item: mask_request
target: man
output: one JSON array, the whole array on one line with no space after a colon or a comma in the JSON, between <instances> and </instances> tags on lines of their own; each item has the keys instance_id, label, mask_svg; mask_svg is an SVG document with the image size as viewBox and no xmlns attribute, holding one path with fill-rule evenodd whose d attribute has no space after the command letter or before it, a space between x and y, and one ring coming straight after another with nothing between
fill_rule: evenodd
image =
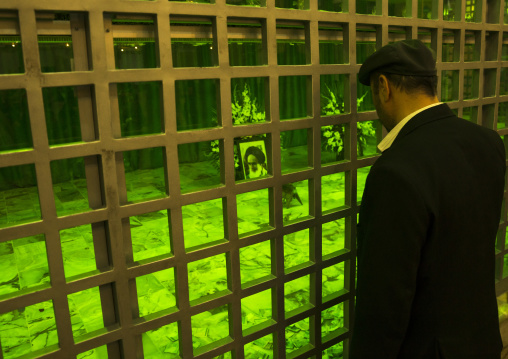
<instances>
[{"instance_id":1,"label":"man","mask_svg":"<svg viewBox=\"0 0 508 359\"><path fill-rule=\"evenodd\" d=\"M256 178L268 175L267 174L266 165L266 157L262 150L255 146L251 146L247 148L244 157L244 161L246 170L246 174L247 178Z\"/></svg>"},{"instance_id":2,"label":"man","mask_svg":"<svg viewBox=\"0 0 508 359\"><path fill-rule=\"evenodd\" d=\"M349 359L499 359L502 346L499 330L494 281L495 265L495 237L499 226L506 160L503 143L496 132L456 117L446 104L439 103L436 94L437 83L435 61L429 49L418 40L407 40L385 46L367 59L360 69L359 82L370 86L379 119L389 132L379 146L383 153L373 166L367 179L360 212L358 231L358 264L355 321Z\"/></svg>"}]
</instances>

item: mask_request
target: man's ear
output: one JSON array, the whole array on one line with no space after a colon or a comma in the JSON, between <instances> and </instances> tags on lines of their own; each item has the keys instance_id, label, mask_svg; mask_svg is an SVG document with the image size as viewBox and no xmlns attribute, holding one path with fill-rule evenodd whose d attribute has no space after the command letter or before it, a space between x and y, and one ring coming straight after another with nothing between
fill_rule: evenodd
<instances>
[{"instance_id":1,"label":"man's ear","mask_svg":"<svg viewBox=\"0 0 508 359\"><path fill-rule=\"evenodd\" d=\"M385 102L390 98L391 94L391 90L390 85L386 76L382 74L381 74L378 79L379 83L379 98Z\"/></svg>"}]
</instances>

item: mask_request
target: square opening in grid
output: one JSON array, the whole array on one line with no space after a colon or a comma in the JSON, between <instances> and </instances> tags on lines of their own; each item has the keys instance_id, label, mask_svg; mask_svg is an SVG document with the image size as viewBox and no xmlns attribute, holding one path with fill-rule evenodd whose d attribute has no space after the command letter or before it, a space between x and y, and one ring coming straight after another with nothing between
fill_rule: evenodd
<instances>
[{"instance_id":1,"label":"square opening in grid","mask_svg":"<svg viewBox=\"0 0 508 359\"><path fill-rule=\"evenodd\" d=\"M8 312L0 313L0 338L2 354L4 358L14 358L24 356L33 357L60 349L53 302L51 299L47 301L40 302ZM46 340L41 340L37 338L43 338Z\"/></svg>"},{"instance_id":2,"label":"square opening in grid","mask_svg":"<svg viewBox=\"0 0 508 359\"><path fill-rule=\"evenodd\" d=\"M264 77L252 77L248 78L231 78L231 101L232 119L233 125L245 125L261 123L268 121L267 115L269 115L269 95L268 78Z\"/></svg>"},{"instance_id":3,"label":"square opening in grid","mask_svg":"<svg viewBox=\"0 0 508 359\"><path fill-rule=\"evenodd\" d=\"M312 140L311 133L312 135L311 129L298 129L296 130L281 131L280 135L281 151L281 169L282 173L289 173L310 168L312 163L311 150L309 150L309 143L310 145Z\"/></svg>"},{"instance_id":4,"label":"square opening in grid","mask_svg":"<svg viewBox=\"0 0 508 359\"><path fill-rule=\"evenodd\" d=\"M322 195L322 201L321 205L322 213L326 213L329 211L335 211L345 206L346 184L346 172L339 172L328 175L322 176L321 181Z\"/></svg>"},{"instance_id":5,"label":"square opening in grid","mask_svg":"<svg viewBox=\"0 0 508 359\"><path fill-rule=\"evenodd\" d=\"M238 233L240 237L244 237L269 230L273 228L271 224L272 222L270 206L273 205L269 202L273 200L270 194L271 190L266 188L259 190L243 193L237 195L237 207L238 229Z\"/></svg>"},{"instance_id":6,"label":"square opening in grid","mask_svg":"<svg viewBox=\"0 0 508 359\"><path fill-rule=\"evenodd\" d=\"M88 14L76 12L46 12L40 11L36 13L36 21L40 60L41 70L43 73L52 72L86 71L92 68L90 52L88 47L89 45Z\"/></svg>"},{"instance_id":7,"label":"square opening in grid","mask_svg":"<svg viewBox=\"0 0 508 359\"><path fill-rule=\"evenodd\" d=\"M58 216L63 216L92 210L102 208L104 204L104 200L102 184L103 182L101 171L101 156L88 156L86 157L69 158L60 160L51 161L50 165L56 211Z\"/></svg>"},{"instance_id":8,"label":"square opening in grid","mask_svg":"<svg viewBox=\"0 0 508 359\"><path fill-rule=\"evenodd\" d=\"M199 142L182 144L178 144L178 159L180 174L180 188L182 193L186 193L218 187L223 185L223 144L223 140L216 140Z\"/></svg>"},{"instance_id":9,"label":"square opening in grid","mask_svg":"<svg viewBox=\"0 0 508 359\"><path fill-rule=\"evenodd\" d=\"M155 329L142 333L142 338L143 356L146 358L156 358L168 356L178 357L180 354L179 343L180 345L180 336L177 322L174 322Z\"/></svg>"},{"instance_id":10,"label":"square opening in grid","mask_svg":"<svg viewBox=\"0 0 508 359\"><path fill-rule=\"evenodd\" d=\"M0 167L0 228L12 226L41 220L41 212L35 167L34 164L21 165L8 167Z\"/></svg>"},{"instance_id":11,"label":"square opening in grid","mask_svg":"<svg viewBox=\"0 0 508 359\"><path fill-rule=\"evenodd\" d=\"M191 317L192 333L192 338L194 355L198 355L212 349L230 342L232 341L230 334L229 321L232 320L230 317L229 305L225 305L197 314Z\"/></svg>"},{"instance_id":12,"label":"square opening in grid","mask_svg":"<svg viewBox=\"0 0 508 359\"><path fill-rule=\"evenodd\" d=\"M176 297L175 268L168 268L163 270L140 276L135 278L136 296L137 300L138 312L139 317L152 318L157 317L171 313L177 310L176 304L177 302Z\"/></svg>"},{"instance_id":13,"label":"square opening in grid","mask_svg":"<svg viewBox=\"0 0 508 359\"><path fill-rule=\"evenodd\" d=\"M23 54L20 31L18 13L15 11L0 11L0 25L4 31L8 28L8 34L3 34L0 40L0 62L2 65L0 68L0 74L13 74L24 73L24 67Z\"/></svg>"},{"instance_id":14,"label":"square opening in grid","mask_svg":"<svg viewBox=\"0 0 508 359\"><path fill-rule=\"evenodd\" d=\"M311 76L279 76L279 114L280 120L300 119L310 117L312 114L312 104L311 95L312 93Z\"/></svg>"},{"instance_id":15,"label":"square opening in grid","mask_svg":"<svg viewBox=\"0 0 508 359\"><path fill-rule=\"evenodd\" d=\"M276 28L277 46L277 65L307 65L310 61L307 49L308 48L306 36L307 31L306 28L307 24L300 22L292 22L280 20L277 20Z\"/></svg>"},{"instance_id":16,"label":"square opening in grid","mask_svg":"<svg viewBox=\"0 0 508 359\"><path fill-rule=\"evenodd\" d=\"M3 133L0 145L0 153L7 151L16 151L25 150L33 148L33 144L29 112L28 107L27 94L25 89L10 89L8 90L0 90L0 107L2 111L0 118Z\"/></svg>"},{"instance_id":17,"label":"square opening in grid","mask_svg":"<svg viewBox=\"0 0 508 359\"><path fill-rule=\"evenodd\" d=\"M0 298L8 298L20 295L50 287L50 279L45 234L26 237L0 242L0 260L2 264L2 270L0 273Z\"/></svg>"},{"instance_id":18,"label":"square opening in grid","mask_svg":"<svg viewBox=\"0 0 508 359\"><path fill-rule=\"evenodd\" d=\"M348 38L348 24L338 23L319 22L318 26L319 38L319 57L321 65L328 64L344 64L349 63Z\"/></svg>"},{"instance_id":19,"label":"square opening in grid","mask_svg":"<svg viewBox=\"0 0 508 359\"><path fill-rule=\"evenodd\" d=\"M269 134L261 134L252 136L238 137L234 139L235 176L236 181L251 180L256 180L270 176L272 171L271 164L271 140Z\"/></svg>"},{"instance_id":20,"label":"square opening in grid","mask_svg":"<svg viewBox=\"0 0 508 359\"><path fill-rule=\"evenodd\" d=\"M224 253L209 257L188 263L188 273L189 299L192 306L207 301L223 296L231 292L228 286L228 274L230 271L230 263L227 259L228 253Z\"/></svg>"},{"instance_id":21,"label":"square opening in grid","mask_svg":"<svg viewBox=\"0 0 508 359\"><path fill-rule=\"evenodd\" d=\"M162 83L157 81L150 82L131 82L112 84L111 91L117 95L117 99L118 108L113 108L112 111L118 111L120 122L121 137L126 137L156 134L164 132L163 104L162 97ZM113 97L112 106L117 105Z\"/></svg>"},{"instance_id":22,"label":"square opening in grid","mask_svg":"<svg viewBox=\"0 0 508 359\"><path fill-rule=\"evenodd\" d=\"M256 19L232 18L228 18L227 29L229 57L229 62L230 66L259 66L267 64L267 59L266 40L264 37L266 33L266 25L264 20Z\"/></svg>"},{"instance_id":23,"label":"square opening in grid","mask_svg":"<svg viewBox=\"0 0 508 359\"><path fill-rule=\"evenodd\" d=\"M220 94L220 89L219 80L215 79L199 79L195 80L179 80L175 81L175 91L177 131L193 130L217 127L222 123L219 110Z\"/></svg>"},{"instance_id":24,"label":"square opening in grid","mask_svg":"<svg viewBox=\"0 0 508 359\"><path fill-rule=\"evenodd\" d=\"M227 221L224 214L225 206L225 199L220 198L211 200L182 206L182 214L184 241L186 251L188 252L227 242L225 235L226 232L225 225Z\"/></svg>"},{"instance_id":25,"label":"square opening in grid","mask_svg":"<svg viewBox=\"0 0 508 359\"><path fill-rule=\"evenodd\" d=\"M217 48L217 40L214 35L216 31L215 19L208 17L197 17L175 16L171 15L170 20L171 46L172 54L173 67L177 68L184 67L213 67L218 65Z\"/></svg>"},{"instance_id":26,"label":"square opening in grid","mask_svg":"<svg viewBox=\"0 0 508 359\"><path fill-rule=\"evenodd\" d=\"M98 138L97 133L98 132L95 111L95 98L93 86L65 86L63 87L52 87L42 88L44 107L44 111L48 141L50 146L64 145L74 143L85 141L93 141Z\"/></svg>"},{"instance_id":27,"label":"square opening in grid","mask_svg":"<svg viewBox=\"0 0 508 359\"><path fill-rule=\"evenodd\" d=\"M105 17L106 24L110 26L113 44L116 69L130 69L153 68L159 67L159 57L157 33L157 26L154 15L130 14L106 14Z\"/></svg>"},{"instance_id":28,"label":"square opening in grid","mask_svg":"<svg viewBox=\"0 0 508 359\"><path fill-rule=\"evenodd\" d=\"M152 212L139 214L128 218L128 227L130 230L130 245L132 253L132 261L145 263L172 256L172 244L171 229L170 225L171 221L169 210L161 210Z\"/></svg>"},{"instance_id":29,"label":"square opening in grid","mask_svg":"<svg viewBox=\"0 0 508 359\"><path fill-rule=\"evenodd\" d=\"M274 278L272 274L272 240L266 240L261 242L244 246L239 249L241 284L243 289Z\"/></svg>"},{"instance_id":30,"label":"square opening in grid","mask_svg":"<svg viewBox=\"0 0 508 359\"><path fill-rule=\"evenodd\" d=\"M304 180L296 182L282 184L282 194L283 216L283 224L286 225L311 218L310 211L310 200L309 194L312 190L312 180Z\"/></svg>"}]
</instances>

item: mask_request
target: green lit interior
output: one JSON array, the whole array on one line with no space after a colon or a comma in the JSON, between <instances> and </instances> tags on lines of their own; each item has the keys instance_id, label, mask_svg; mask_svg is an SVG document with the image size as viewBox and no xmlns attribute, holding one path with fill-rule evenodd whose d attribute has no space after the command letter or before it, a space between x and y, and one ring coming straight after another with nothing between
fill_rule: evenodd
<instances>
[{"instance_id":1,"label":"green lit interior","mask_svg":"<svg viewBox=\"0 0 508 359\"><path fill-rule=\"evenodd\" d=\"M379 154L376 147L381 137L381 124L377 121L336 124L335 117L352 112L349 103L350 75L324 74L320 76L320 104L311 104L310 76L282 76L278 78L280 120L296 120L313 116L312 106L318 106L323 120L333 124L320 126L321 162L314 167L333 165L350 160L345 150L349 146L351 126L357 126L356 158L360 159ZM0 242L0 298L15 297L51 286L46 241L44 234ZM40 354L57 348L58 340L53 303L46 301L0 315L0 337L3 357L7 359ZM119 153L120 205L170 197L167 172L165 147L148 147ZM119 137L134 137L166 133L162 82L118 82L110 87L118 93ZM9 227L42 220L35 164L0 168L0 227ZM219 79L176 80L175 88L177 131L192 131L221 127ZM129 267L173 256L171 210L161 210L122 218L130 237L126 257ZM224 185L224 142L220 139L178 144L178 167L181 193L186 194ZM84 139L77 86L41 88L49 146L71 145L88 139ZM287 275L314 262L312 244L320 239L323 259L330 259L351 250L346 244L346 217L321 224L322 238L314 238L314 229L308 228L283 235L284 271ZM184 249L188 253L228 241L225 199L219 198L181 206ZM89 160L100 162L100 158L77 157L50 161L50 166L56 213L60 217L91 211L86 165ZM177 311L176 268L169 268L132 279L138 311L133 316L148 320ZM190 306L231 293L229 252L189 262L187 272ZM30 150L34 148L26 90L0 90L0 116L9 115L9 122L1 118L0 152ZM243 126L270 121L269 79L263 77L231 78L232 125ZM59 230L65 280L70 282L98 274L92 224ZM79 341L101 334L105 328L99 286L66 295L74 340ZM272 187L235 195L240 240L274 228ZM194 355L230 341L229 323L231 319L228 304L195 315L191 318ZM239 270L243 290L274 277L274 238L252 244L240 243ZM211 36L200 39L171 38L173 66L177 68L218 66L211 22L203 21L199 26ZM369 166L322 176L320 206L324 215L348 208L346 184L356 173L357 201L361 201ZM113 38L116 70L157 68L158 41L153 38ZM280 131L281 170L284 175L312 168L312 129ZM281 184L283 225L288 226L312 217L314 178ZM42 73L73 71L74 51L72 37L38 35ZM274 323L273 291L271 287L241 299L242 330L248 334ZM145 358L177 358L180 354L181 338L177 321L141 334L142 351ZM263 48L261 25L248 25L257 36L250 39L229 38L229 66L262 66L268 63ZM284 283L284 313L288 319L313 306L309 292L315 280L310 274ZM298 35L293 39L277 39L277 65L284 66L309 64L304 27L297 25L291 28ZM20 36L1 37L0 52L0 74L19 74L25 72ZM344 274L349 261L342 261L320 270L323 303L331 304L330 300L346 292ZM288 325L285 330L286 354L294 356L310 348L310 323L314 318L310 317ZM325 343L347 330L344 326L345 302L323 309L320 315L322 339ZM322 65L349 63L343 40L319 40L319 60ZM260 141L268 145L271 133L234 138L235 179L238 183L247 180L241 150L241 143ZM253 359L274 357L274 334L269 334L244 345L244 356ZM442 101L458 101L458 71L442 71ZM478 98L479 69L465 70L464 100ZM357 112L375 111L369 88L357 82ZM362 63L376 48L376 42L359 40L356 44L357 64ZM438 17L433 0L418 0L418 17L428 19ZM357 13L377 15L381 11L374 0L356 0ZM406 2L389 2L389 16L407 17ZM344 12L343 3L318 0L318 10L334 12ZM342 341L322 351L322 358L342 358L343 346ZM305 9L306 1L276 0L275 7L287 9ZM80 354L76 358L107 358L107 346L102 346ZM227 5L265 7L266 0L226 0ZM499 103L497 128L506 128L508 102ZM456 1L449 1L444 9L445 21L457 21ZM443 61L458 61L453 43L443 45ZM476 123L479 111L477 106L463 108L463 117ZM500 95L508 94L508 69L501 68ZM465 61L477 61L472 40L465 44ZM466 9L466 20L477 22L473 2ZM339 39L344 34L341 27L319 29L334 32ZM508 45L502 41L502 60L508 60ZM155 32L155 20L145 20L143 25ZM503 258L503 277L508 276L508 258ZM270 158L265 177L274 175ZM228 23L228 31L247 25ZM277 32L288 28L285 24L277 23ZM232 358L231 351L219 358ZM363 29L358 31L374 33L374 29ZM171 21L170 26L178 26L178 21ZM206 0L192 2L211 3Z\"/></svg>"}]
</instances>

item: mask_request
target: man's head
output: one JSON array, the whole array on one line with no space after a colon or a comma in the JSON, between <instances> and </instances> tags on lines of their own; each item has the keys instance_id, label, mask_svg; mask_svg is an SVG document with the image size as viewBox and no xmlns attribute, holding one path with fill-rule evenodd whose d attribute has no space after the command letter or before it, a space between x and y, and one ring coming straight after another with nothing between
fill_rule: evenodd
<instances>
[{"instance_id":1,"label":"man's head","mask_svg":"<svg viewBox=\"0 0 508 359\"><path fill-rule=\"evenodd\" d=\"M375 107L381 121L389 130L407 115L414 111L431 103L437 102L437 76L436 63L431 51L420 40L406 40L387 45L368 57L362 66L359 73L359 81L363 84L371 87Z\"/></svg>"},{"instance_id":2,"label":"man's head","mask_svg":"<svg viewBox=\"0 0 508 359\"><path fill-rule=\"evenodd\" d=\"M244 164L245 162L249 173L249 177L253 178L260 176L263 169L266 169L266 163L265 165L266 158L265 154L257 147L252 146L247 148L244 157Z\"/></svg>"}]
</instances>

